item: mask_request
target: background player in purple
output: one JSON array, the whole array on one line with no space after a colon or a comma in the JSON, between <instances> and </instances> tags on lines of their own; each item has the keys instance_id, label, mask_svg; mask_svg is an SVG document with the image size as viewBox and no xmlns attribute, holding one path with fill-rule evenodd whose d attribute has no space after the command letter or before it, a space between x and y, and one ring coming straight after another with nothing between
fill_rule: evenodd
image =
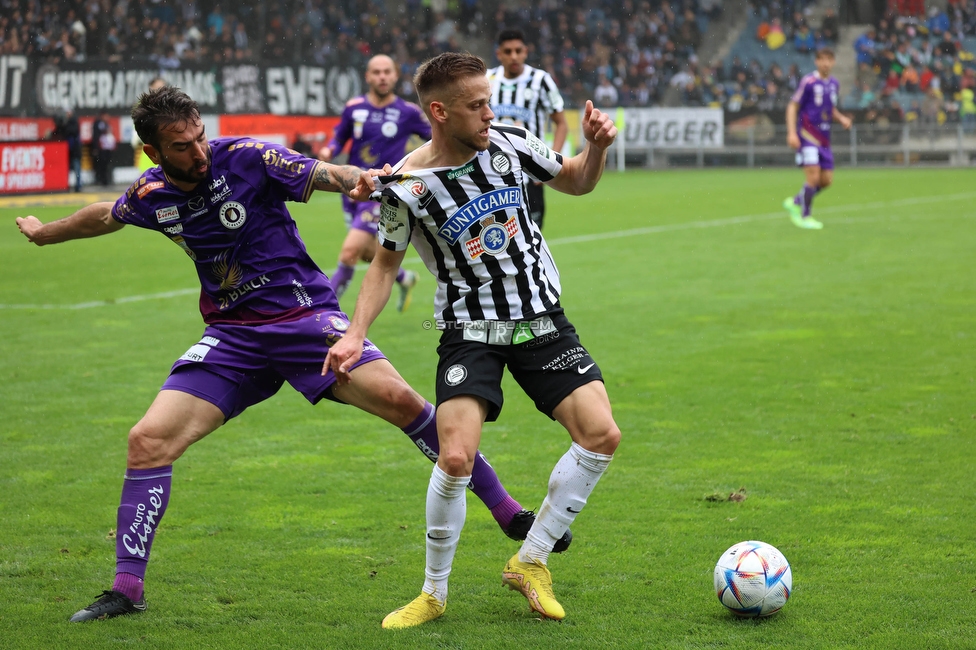
<instances>
[{"instance_id":1,"label":"background player in purple","mask_svg":"<svg viewBox=\"0 0 976 650\"><path fill-rule=\"evenodd\" d=\"M306 158L277 144L237 138L207 140L197 104L177 88L166 87L143 95L131 114L148 156L158 167L145 172L116 203L94 203L63 219L46 224L31 216L16 219L18 227L32 243L43 245L113 233L128 224L160 232L177 244L194 261L201 285L200 310L206 325L203 337L176 361L148 412L129 432L127 465L117 520L117 560L114 587L70 619L77 622L111 617L145 610L143 581L154 536L169 501L173 463L187 448L254 404L274 395L286 380L314 404L324 397L356 406L401 428L430 460L437 459L436 420L432 405L410 388L374 345L365 341L352 383L340 385L320 368L330 346L342 339L349 324L325 275L309 257L284 201L307 201L314 190L341 191L352 198L366 197L374 186L369 174L353 166L336 166ZM488 463L480 457L481 474L473 478L471 488L486 503L507 534L524 536L535 517L507 495Z\"/></svg>"},{"instance_id":2,"label":"background player in purple","mask_svg":"<svg viewBox=\"0 0 976 650\"><path fill-rule=\"evenodd\" d=\"M427 140L432 136L430 126L420 108L394 94L398 76L394 61L386 55L377 55L368 60L365 81L369 89L365 95L351 99L346 105L332 139L319 153L320 160L331 161L352 138L349 164L367 168L375 168L400 160L405 153L407 142L413 134ZM331 278L337 296L342 296L354 274L355 264L360 260L370 262L375 254L377 227L380 211L380 204L357 202L343 196L343 205L349 230L340 252L336 271ZM396 280L400 290L396 309L401 312L408 307L412 289L417 280L417 273L399 269Z\"/></svg>"},{"instance_id":3,"label":"background player in purple","mask_svg":"<svg viewBox=\"0 0 976 650\"><path fill-rule=\"evenodd\" d=\"M851 128L852 120L837 109L839 82L831 74L835 61L834 52L828 48L820 48L815 55L816 71L803 77L786 110L787 136L788 145L797 151L796 157L797 165L803 167L805 175L805 183L796 196L785 199L783 204L795 225L808 229L820 229L824 226L810 215L814 196L831 185L834 165L830 144L830 133L832 121L836 119L845 129Z\"/></svg>"}]
</instances>

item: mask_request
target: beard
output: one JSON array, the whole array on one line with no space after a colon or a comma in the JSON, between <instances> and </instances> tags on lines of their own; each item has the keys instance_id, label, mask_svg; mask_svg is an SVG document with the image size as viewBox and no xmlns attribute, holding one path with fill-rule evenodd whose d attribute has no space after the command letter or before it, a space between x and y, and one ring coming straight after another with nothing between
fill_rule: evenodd
<instances>
[{"instance_id":1,"label":"beard","mask_svg":"<svg viewBox=\"0 0 976 650\"><path fill-rule=\"evenodd\" d=\"M476 152L484 151L488 149L489 143L489 139L486 137L482 138L480 135L474 134L476 135L464 136L455 135L453 139Z\"/></svg>"},{"instance_id":2,"label":"beard","mask_svg":"<svg viewBox=\"0 0 976 650\"><path fill-rule=\"evenodd\" d=\"M180 168L170 163L165 156L160 156L160 166L166 175L171 179L187 183L199 183L206 179L212 163L212 153L209 147L207 149L207 169L202 172L195 171L196 165L187 169Z\"/></svg>"}]
</instances>

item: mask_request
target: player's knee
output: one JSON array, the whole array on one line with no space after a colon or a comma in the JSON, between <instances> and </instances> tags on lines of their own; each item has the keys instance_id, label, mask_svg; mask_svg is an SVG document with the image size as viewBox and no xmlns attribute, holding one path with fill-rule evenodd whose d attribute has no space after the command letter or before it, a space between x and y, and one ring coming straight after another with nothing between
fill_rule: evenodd
<instances>
[{"instance_id":1,"label":"player's knee","mask_svg":"<svg viewBox=\"0 0 976 650\"><path fill-rule=\"evenodd\" d=\"M170 464L178 458L182 452L176 450L172 436L147 423L140 421L130 430L128 438L128 452L127 465L132 468L147 468Z\"/></svg>"},{"instance_id":2,"label":"player's knee","mask_svg":"<svg viewBox=\"0 0 976 650\"><path fill-rule=\"evenodd\" d=\"M619 445L621 437L621 432L612 419L610 421L601 425L589 427L587 429L580 438L579 443L583 448L593 452L608 455L612 455Z\"/></svg>"},{"instance_id":3,"label":"player's knee","mask_svg":"<svg viewBox=\"0 0 976 650\"><path fill-rule=\"evenodd\" d=\"M359 259L359 253L357 249L343 247L340 252L339 257L339 262L348 266L355 266Z\"/></svg>"},{"instance_id":4,"label":"player's knee","mask_svg":"<svg viewBox=\"0 0 976 650\"><path fill-rule=\"evenodd\" d=\"M820 191L829 187L832 183L832 179L830 178L821 177L819 184Z\"/></svg>"},{"instance_id":5,"label":"player's knee","mask_svg":"<svg viewBox=\"0 0 976 650\"><path fill-rule=\"evenodd\" d=\"M437 461L442 470L452 476L467 476L471 474L474 462L474 458L468 456L466 452L460 448L445 451L442 449Z\"/></svg>"},{"instance_id":6,"label":"player's knee","mask_svg":"<svg viewBox=\"0 0 976 650\"><path fill-rule=\"evenodd\" d=\"M415 420L420 415L427 401L400 378L386 382L381 396L384 401L389 414L388 420L397 426L403 428Z\"/></svg>"}]
</instances>

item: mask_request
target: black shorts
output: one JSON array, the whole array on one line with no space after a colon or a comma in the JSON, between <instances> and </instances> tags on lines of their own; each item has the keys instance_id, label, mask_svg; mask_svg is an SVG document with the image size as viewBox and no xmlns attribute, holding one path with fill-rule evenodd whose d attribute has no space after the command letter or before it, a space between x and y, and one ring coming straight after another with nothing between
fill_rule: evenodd
<instances>
[{"instance_id":1,"label":"black shorts","mask_svg":"<svg viewBox=\"0 0 976 650\"><path fill-rule=\"evenodd\" d=\"M527 201L529 208L530 217L542 230L545 213L545 202L544 191L545 185L542 183L537 183L530 180L527 184Z\"/></svg>"},{"instance_id":2,"label":"black shorts","mask_svg":"<svg viewBox=\"0 0 976 650\"><path fill-rule=\"evenodd\" d=\"M536 318L550 317L554 329L523 343L500 345L465 340L462 323L444 330L437 350L439 358L436 383L436 401L438 406L451 398L467 395L483 398L488 402L487 422L495 421L502 410L503 396L501 385L503 371L506 365L514 379L534 402L538 410L551 418L553 411L559 403L577 388L593 381L603 381L600 370L580 341L575 329L561 309Z\"/></svg>"}]
</instances>

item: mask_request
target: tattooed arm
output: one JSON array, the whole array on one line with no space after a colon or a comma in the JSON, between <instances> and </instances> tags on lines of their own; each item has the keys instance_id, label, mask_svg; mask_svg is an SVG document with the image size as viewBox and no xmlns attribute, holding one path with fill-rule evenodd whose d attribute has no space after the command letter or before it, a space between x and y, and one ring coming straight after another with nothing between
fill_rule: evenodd
<instances>
[{"instance_id":1,"label":"tattooed arm","mask_svg":"<svg viewBox=\"0 0 976 650\"><path fill-rule=\"evenodd\" d=\"M313 172L313 188L317 190L335 192L340 192L357 201L367 201L375 189L374 176L392 173L392 168L387 163L382 170L364 170L354 166L346 165L340 166L322 162L318 162Z\"/></svg>"},{"instance_id":2,"label":"tattooed arm","mask_svg":"<svg viewBox=\"0 0 976 650\"><path fill-rule=\"evenodd\" d=\"M346 165L341 166L323 162L318 162L313 172L313 189L323 191L340 192L355 200L367 201L370 194L375 188L372 178L373 174L354 166Z\"/></svg>"}]
</instances>

